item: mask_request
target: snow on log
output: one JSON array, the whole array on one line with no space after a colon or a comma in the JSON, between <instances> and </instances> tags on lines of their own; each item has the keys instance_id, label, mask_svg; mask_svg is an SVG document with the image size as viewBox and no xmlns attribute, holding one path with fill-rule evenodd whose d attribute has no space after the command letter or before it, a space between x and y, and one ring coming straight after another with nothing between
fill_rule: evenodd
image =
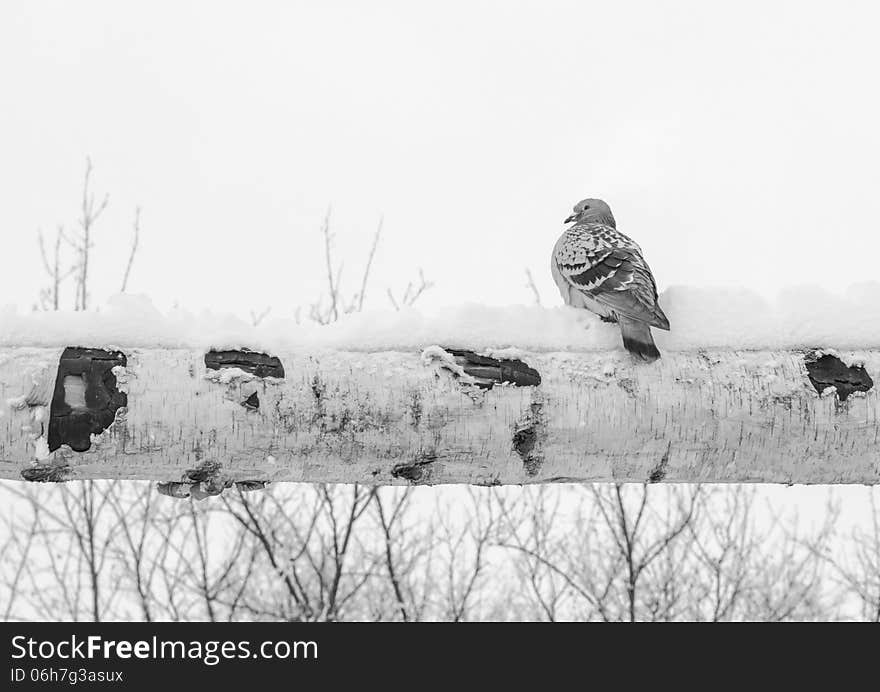
<instances>
[{"instance_id":1,"label":"snow on log","mask_svg":"<svg viewBox=\"0 0 880 692\"><path fill-rule=\"evenodd\" d=\"M228 316L172 311L163 315L141 296L117 296L100 312L21 313L0 307L0 477L38 482L96 478L155 479L168 495L204 497L233 486L254 491L273 481L352 482L375 484L473 483L486 485L575 481L694 482L877 483L880 478L880 401L875 383L880 375L880 283L856 285L840 296L808 287L786 292L773 302L742 290L670 288L659 299L674 329L654 333L663 358L654 364L634 363L621 348L619 330L583 310L534 306L450 306L428 316L412 309L349 315L327 327L269 319L258 328Z\"/></svg>"},{"instance_id":2,"label":"snow on log","mask_svg":"<svg viewBox=\"0 0 880 692\"><path fill-rule=\"evenodd\" d=\"M485 485L593 481L677 482L877 483L880 478L880 400L875 383L880 375L880 350L785 349L751 350L714 349L669 351L654 364L636 363L619 348L589 351L497 350L441 343L397 350L291 349L268 352L259 347L188 348L98 345L88 347L0 346L0 478L34 481L116 478L157 480L164 493L178 497L215 495L230 487L253 490L275 481L411 484L469 483Z\"/></svg>"}]
</instances>

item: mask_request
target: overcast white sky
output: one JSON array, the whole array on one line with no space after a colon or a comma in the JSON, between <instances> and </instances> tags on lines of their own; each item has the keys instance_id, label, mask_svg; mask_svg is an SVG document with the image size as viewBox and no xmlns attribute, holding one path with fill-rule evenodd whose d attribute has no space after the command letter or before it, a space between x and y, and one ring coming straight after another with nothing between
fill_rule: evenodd
<instances>
[{"instance_id":1,"label":"overcast white sky","mask_svg":"<svg viewBox=\"0 0 880 692\"><path fill-rule=\"evenodd\" d=\"M374 300L390 285L402 287L421 264L438 285L428 303L528 302L522 267L533 266L548 304L560 302L547 271L549 253L572 203L588 195L608 199L622 229L641 243L661 285L748 285L764 292L807 282L841 290L853 282L877 277L880 143L880 99L876 85L880 4L870 3L762 2L443 2L158 2L3 0L0 10L0 236L0 302L30 306L40 282L35 230L73 222L85 155L95 162L95 185L111 194L111 206L97 233L95 300L105 299L119 284L134 206L143 205L143 243L130 290L148 293L159 303L238 311L271 304L279 317L312 298L321 280L319 222L328 203L352 287L380 213L386 217L384 246L378 259Z\"/></svg>"}]
</instances>

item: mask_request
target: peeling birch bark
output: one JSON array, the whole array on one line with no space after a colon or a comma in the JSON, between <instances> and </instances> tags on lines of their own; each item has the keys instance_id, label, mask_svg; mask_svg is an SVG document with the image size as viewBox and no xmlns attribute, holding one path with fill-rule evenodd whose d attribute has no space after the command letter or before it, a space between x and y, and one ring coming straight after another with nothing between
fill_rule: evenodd
<instances>
[{"instance_id":1,"label":"peeling birch bark","mask_svg":"<svg viewBox=\"0 0 880 692\"><path fill-rule=\"evenodd\" d=\"M45 481L109 478L157 480L170 495L211 495L237 483L241 489L257 489L272 481L414 484L468 483L484 485L590 481L676 482L877 483L880 479L880 397L873 382L880 376L880 351L840 353L799 351L699 352L666 353L656 364L636 364L623 352L521 354L496 366L479 355L433 347L422 352L349 352L256 354L242 360L223 352L222 358L194 350L122 348L125 364L104 377L120 394L107 400L125 401L106 430L91 435L87 451L75 451L68 443L50 450L50 425L67 390L71 411L89 405L90 389L56 383L63 349L0 348L0 478Z\"/></svg>"}]
</instances>

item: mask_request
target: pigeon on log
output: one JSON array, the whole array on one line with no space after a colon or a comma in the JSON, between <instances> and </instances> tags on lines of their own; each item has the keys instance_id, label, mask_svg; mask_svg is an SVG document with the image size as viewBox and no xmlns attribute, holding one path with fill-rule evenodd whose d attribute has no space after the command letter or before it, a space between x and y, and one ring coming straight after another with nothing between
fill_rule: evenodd
<instances>
[{"instance_id":1,"label":"pigeon on log","mask_svg":"<svg viewBox=\"0 0 880 692\"><path fill-rule=\"evenodd\" d=\"M554 279L566 304L571 306L588 309L601 317L604 321L617 323L620 327L624 347L634 356L648 362L658 359L660 355L652 337L651 326L669 331L670 325L659 305L655 280L642 254L641 248L630 238L617 230L616 223L609 206L602 200L586 199L577 203L564 223L571 223L554 246L551 268Z\"/></svg>"}]
</instances>

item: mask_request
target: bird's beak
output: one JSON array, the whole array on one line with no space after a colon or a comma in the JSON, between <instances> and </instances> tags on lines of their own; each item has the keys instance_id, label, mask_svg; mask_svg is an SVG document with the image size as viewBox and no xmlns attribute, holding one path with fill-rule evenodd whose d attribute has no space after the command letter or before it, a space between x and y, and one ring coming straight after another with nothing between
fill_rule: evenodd
<instances>
[{"instance_id":1,"label":"bird's beak","mask_svg":"<svg viewBox=\"0 0 880 692\"><path fill-rule=\"evenodd\" d=\"M568 223L573 222L577 219L577 214L572 214L567 218L565 219L564 223Z\"/></svg>"}]
</instances>

